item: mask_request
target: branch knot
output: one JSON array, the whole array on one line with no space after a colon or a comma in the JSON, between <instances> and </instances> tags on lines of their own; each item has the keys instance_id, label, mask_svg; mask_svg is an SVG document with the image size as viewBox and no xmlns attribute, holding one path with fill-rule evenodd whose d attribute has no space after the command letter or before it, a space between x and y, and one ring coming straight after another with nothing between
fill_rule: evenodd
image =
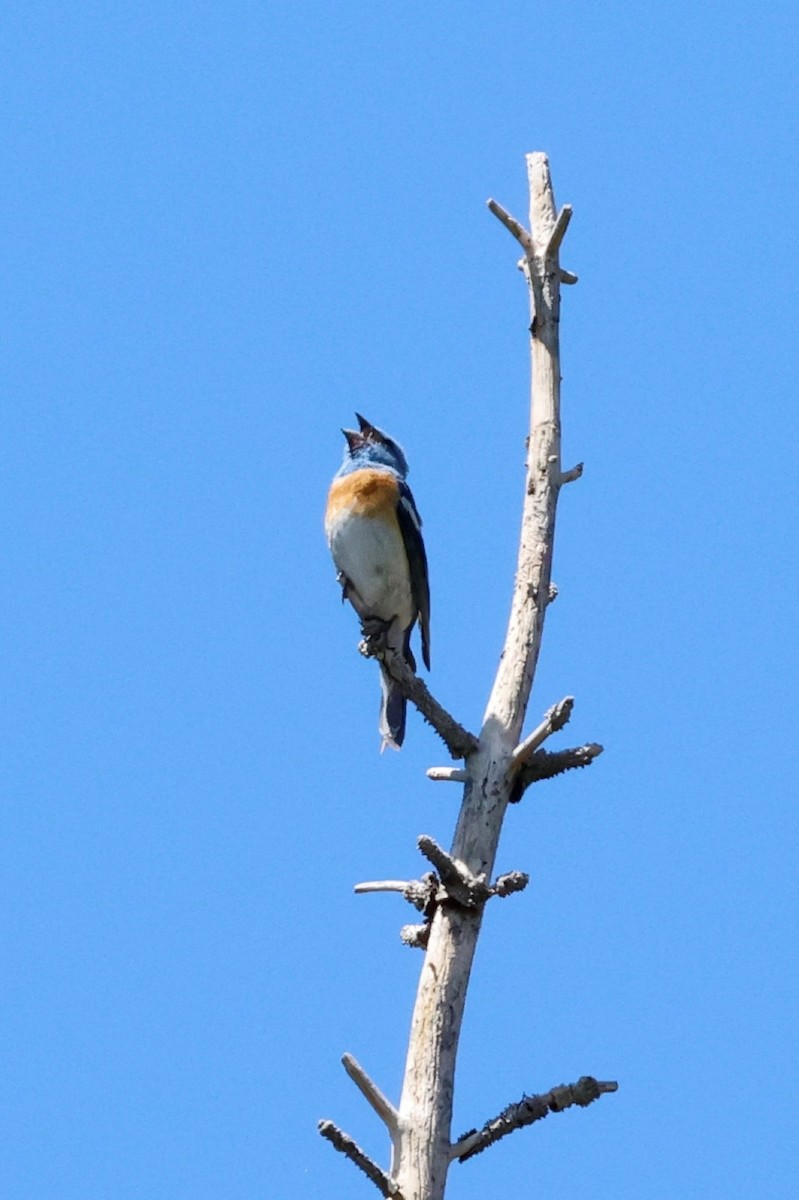
<instances>
[{"instance_id":1,"label":"branch knot","mask_svg":"<svg viewBox=\"0 0 799 1200\"><path fill-rule=\"evenodd\" d=\"M440 881L440 889L437 898L438 902L449 901L465 909L476 909L483 905L492 893L483 876L474 875L465 864L451 856L428 835L421 835L418 839L418 846L421 852L437 870Z\"/></svg>"}]
</instances>

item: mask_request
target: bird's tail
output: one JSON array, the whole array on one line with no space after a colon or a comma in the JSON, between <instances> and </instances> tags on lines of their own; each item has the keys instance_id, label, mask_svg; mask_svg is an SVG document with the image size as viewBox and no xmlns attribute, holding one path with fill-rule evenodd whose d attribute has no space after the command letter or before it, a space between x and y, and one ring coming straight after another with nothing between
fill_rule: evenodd
<instances>
[{"instance_id":1,"label":"bird's tail","mask_svg":"<svg viewBox=\"0 0 799 1200\"><path fill-rule=\"evenodd\" d=\"M382 737L381 753L388 746L398 751L403 743L405 734L407 703L398 683L392 678L381 663L381 706L379 724L379 731ZM414 656L410 648L410 640L411 628L402 635L402 645L396 647L402 655L410 668L415 672L416 666Z\"/></svg>"},{"instance_id":2,"label":"bird's tail","mask_svg":"<svg viewBox=\"0 0 799 1200\"><path fill-rule=\"evenodd\" d=\"M398 751L402 745L405 735L407 702L398 684L391 677L381 664L381 706L379 724L379 731L382 737L381 753L387 746Z\"/></svg>"}]
</instances>

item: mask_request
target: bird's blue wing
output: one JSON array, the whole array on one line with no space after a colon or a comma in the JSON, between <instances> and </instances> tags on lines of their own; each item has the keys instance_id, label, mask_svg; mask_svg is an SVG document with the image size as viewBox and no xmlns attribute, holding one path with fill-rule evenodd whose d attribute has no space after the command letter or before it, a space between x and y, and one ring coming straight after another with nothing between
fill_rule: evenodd
<instances>
[{"instance_id":1,"label":"bird's blue wing","mask_svg":"<svg viewBox=\"0 0 799 1200\"><path fill-rule=\"evenodd\" d=\"M427 558L421 531L421 521L410 489L404 481L400 480L397 514L408 560L410 571L412 593L418 611L422 642L422 654L426 667L430 670L430 601Z\"/></svg>"}]
</instances>

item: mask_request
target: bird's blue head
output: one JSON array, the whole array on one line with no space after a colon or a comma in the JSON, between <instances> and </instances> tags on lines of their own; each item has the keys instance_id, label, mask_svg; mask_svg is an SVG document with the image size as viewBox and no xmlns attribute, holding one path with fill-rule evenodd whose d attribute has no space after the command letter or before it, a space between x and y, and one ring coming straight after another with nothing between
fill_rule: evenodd
<instances>
[{"instance_id":1,"label":"bird's blue head","mask_svg":"<svg viewBox=\"0 0 799 1200\"><path fill-rule=\"evenodd\" d=\"M342 466L338 474L346 474L352 471L366 467L382 467L390 469L403 479L407 477L409 467L402 448L392 439L375 427L359 414L356 413L360 431L342 430L347 442Z\"/></svg>"}]
</instances>

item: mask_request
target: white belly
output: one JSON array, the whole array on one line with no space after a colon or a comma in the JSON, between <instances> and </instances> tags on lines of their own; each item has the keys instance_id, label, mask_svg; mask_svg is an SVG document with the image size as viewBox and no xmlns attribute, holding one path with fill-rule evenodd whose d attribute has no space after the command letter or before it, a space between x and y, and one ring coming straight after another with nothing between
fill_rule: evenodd
<instances>
[{"instance_id":1,"label":"white belly","mask_svg":"<svg viewBox=\"0 0 799 1200\"><path fill-rule=\"evenodd\" d=\"M362 619L373 616L388 622L398 617L398 628L405 629L411 624L416 614L411 592L408 560L400 531L378 520L348 514L338 519L327 530L331 553L337 568L348 580L356 594L349 597Z\"/></svg>"}]
</instances>

